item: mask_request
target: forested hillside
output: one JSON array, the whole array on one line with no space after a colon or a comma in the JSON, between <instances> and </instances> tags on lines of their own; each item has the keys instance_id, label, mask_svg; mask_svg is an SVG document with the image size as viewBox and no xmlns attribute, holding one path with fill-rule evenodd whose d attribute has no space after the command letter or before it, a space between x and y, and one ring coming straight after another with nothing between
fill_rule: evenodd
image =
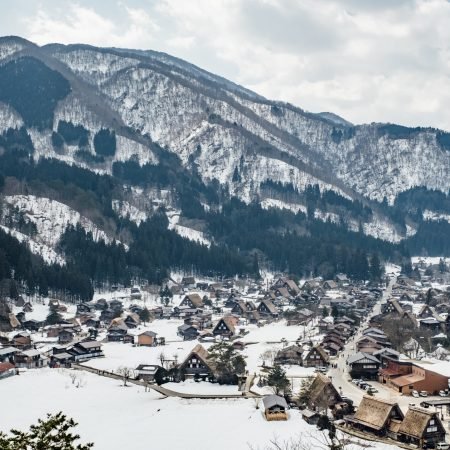
<instances>
[{"instance_id":1,"label":"forested hillside","mask_svg":"<svg viewBox=\"0 0 450 450\"><path fill-rule=\"evenodd\" d=\"M333 115L312 114L288 104L267 100L248 90L167 55L149 52L54 45L40 47L19 38L0 38L0 222L2 235L1 278L14 277L30 290L58 290L75 297L88 298L96 282L128 284L138 278L160 283L174 270L220 276L257 276L261 268L303 276L320 275L328 278L341 271L359 279L374 278L378 259L402 263L410 254L439 255L450 252L450 170L449 133L429 128L409 128L391 124L353 125Z\"/></svg>"}]
</instances>

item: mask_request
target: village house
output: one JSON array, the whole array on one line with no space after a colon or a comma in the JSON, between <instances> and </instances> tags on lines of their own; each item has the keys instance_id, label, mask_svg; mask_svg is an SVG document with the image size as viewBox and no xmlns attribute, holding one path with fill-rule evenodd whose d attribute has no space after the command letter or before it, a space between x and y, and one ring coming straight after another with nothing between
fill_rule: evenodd
<instances>
[{"instance_id":1,"label":"village house","mask_svg":"<svg viewBox=\"0 0 450 450\"><path fill-rule=\"evenodd\" d=\"M335 276L335 280L339 287L343 287L348 285L349 284L349 280L346 274L338 274Z\"/></svg>"},{"instance_id":2,"label":"village house","mask_svg":"<svg viewBox=\"0 0 450 450\"><path fill-rule=\"evenodd\" d=\"M68 353L72 355L75 362L82 362L92 358L99 357L103 357L104 355L101 349L102 345L99 341L85 341L83 342L79 342L75 344L70 348L68 349Z\"/></svg>"},{"instance_id":3,"label":"village house","mask_svg":"<svg viewBox=\"0 0 450 450\"><path fill-rule=\"evenodd\" d=\"M272 287L273 289L277 289L282 288L286 289L289 296L295 297L300 293L300 289L294 280L285 277L281 277L276 281Z\"/></svg>"},{"instance_id":4,"label":"village house","mask_svg":"<svg viewBox=\"0 0 450 450\"><path fill-rule=\"evenodd\" d=\"M320 282L316 280L308 280L306 281L305 281L301 288L301 291L312 292L316 289L320 287Z\"/></svg>"},{"instance_id":5,"label":"village house","mask_svg":"<svg viewBox=\"0 0 450 450\"><path fill-rule=\"evenodd\" d=\"M156 339L157 333L150 331L146 331L144 332L139 334L137 338L138 338L138 342L137 342L139 346L155 346L156 344Z\"/></svg>"},{"instance_id":6,"label":"village house","mask_svg":"<svg viewBox=\"0 0 450 450\"><path fill-rule=\"evenodd\" d=\"M310 410L311 409L303 409L301 413L302 413L302 419L306 422L311 425L317 425L321 416L319 412Z\"/></svg>"},{"instance_id":7,"label":"village house","mask_svg":"<svg viewBox=\"0 0 450 450\"><path fill-rule=\"evenodd\" d=\"M14 375L18 372L14 365L9 362L1 362L0 365L0 380Z\"/></svg>"},{"instance_id":8,"label":"village house","mask_svg":"<svg viewBox=\"0 0 450 450\"><path fill-rule=\"evenodd\" d=\"M71 342L74 338L74 333L72 329L66 329L62 328L64 329L60 329L58 333L58 343L61 344L67 344Z\"/></svg>"},{"instance_id":9,"label":"village house","mask_svg":"<svg viewBox=\"0 0 450 450\"><path fill-rule=\"evenodd\" d=\"M307 405L310 410L317 411L323 414L326 414L328 409L334 409L335 405L341 402L342 400L340 395L332 383L330 378L322 374L317 374L308 391L308 396Z\"/></svg>"},{"instance_id":10,"label":"village house","mask_svg":"<svg viewBox=\"0 0 450 450\"><path fill-rule=\"evenodd\" d=\"M184 324L188 325L192 325L194 326L199 330L201 330L212 327L212 313L208 312L198 312L197 314L189 316L184 319Z\"/></svg>"},{"instance_id":11,"label":"village house","mask_svg":"<svg viewBox=\"0 0 450 450\"><path fill-rule=\"evenodd\" d=\"M183 337L183 340L193 340L197 338L199 334L199 332L198 328L192 325L186 324L182 324L184 325L179 326L177 330L177 334L182 337Z\"/></svg>"},{"instance_id":12,"label":"village house","mask_svg":"<svg viewBox=\"0 0 450 450\"><path fill-rule=\"evenodd\" d=\"M356 343L356 350L363 353L372 354L376 351L377 351L385 347L384 343L380 342L375 338L374 337L366 336L363 335Z\"/></svg>"},{"instance_id":13,"label":"village house","mask_svg":"<svg viewBox=\"0 0 450 450\"><path fill-rule=\"evenodd\" d=\"M107 332L107 338L108 342L119 342L123 341L125 337L128 333L128 328L127 326L122 319L115 319L111 324Z\"/></svg>"},{"instance_id":14,"label":"village house","mask_svg":"<svg viewBox=\"0 0 450 450\"><path fill-rule=\"evenodd\" d=\"M387 357L383 357L383 366L379 372L378 381L384 384L398 392L404 394L409 394L414 390L419 391L424 391L431 394L437 393L441 390L448 389L448 373L438 373L433 370L433 364L424 364L420 366L412 361L399 360L395 360Z\"/></svg>"},{"instance_id":15,"label":"village house","mask_svg":"<svg viewBox=\"0 0 450 450\"><path fill-rule=\"evenodd\" d=\"M79 315L85 313L89 313L93 312L94 308L94 305L85 302L83 303L79 303L77 306L76 314Z\"/></svg>"},{"instance_id":16,"label":"village house","mask_svg":"<svg viewBox=\"0 0 450 450\"><path fill-rule=\"evenodd\" d=\"M124 320L125 325L129 328L127 329L133 329L140 325L141 321L138 314L134 313L129 313Z\"/></svg>"},{"instance_id":17,"label":"village house","mask_svg":"<svg viewBox=\"0 0 450 450\"><path fill-rule=\"evenodd\" d=\"M381 364L380 360L371 354L359 352L355 354L350 356L349 356L347 360L347 364L350 369L350 376L353 378L357 378L367 380L376 380L378 376L378 372L380 368Z\"/></svg>"},{"instance_id":18,"label":"village house","mask_svg":"<svg viewBox=\"0 0 450 450\"><path fill-rule=\"evenodd\" d=\"M267 421L284 421L288 419L287 412L288 406L286 401L283 397L276 395L268 395L263 398L264 414Z\"/></svg>"},{"instance_id":19,"label":"village house","mask_svg":"<svg viewBox=\"0 0 450 450\"><path fill-rule=\"evenodd\" d=\"M263 299L260 303L257 308L257 310L261 316L261 317L266 318L271 318L275 319L278 318L279 314L278 310L275 306L271 301L267 299Z\"/></svg>"},{"instance_id":20,"label":"village house","mask_svg":"<svg viewBox=\"0 0 450 450\"><path fill-rule=\"evenodd\" d=\"M236 334L235 326L237 322L236 318L232 316L225 316L219 320L212 330L212 334L215 336L220 336L223 338L230 338Z\"/></svg>"},{"instance_id":21,"label":"village house","mask_svg":"<svg viewBox=\"0 0 450 450\"><path fill-rule=\"evenodd\" d=\"M9 362L13 364L14 364L14 358L17 353L20 353L21 350L17 348L13 347L7 347L3 348L0 348L0 362Z\"/></svg>"},{"instance_id":22,"label":"village house","mask_svg":"<svg viewBox=\"0 0 450 450\"><path fill-rule=\"evenodd\" d=\"M409 444L415 445L421 448L435 448L436 444L445 441L446 432L437 412L410 406L398 430L398 441Z\"/></svg>"},{"instance_id":23,"label":"village house","mask_svg":"<svg viewBox=\"0 0 450 450\"><path fill-rule=\"evenodd\" d=\"M354 416L349 416L345 417L347 424L359 430L381 436L388 436L391 431L395 433L404 417L402 411L397 403L371 396L365 395L362 400Z\"/></svg>"},{"instance_id":24,"label":"village house","mask_svg":"<svg viewBox=\"0 0 450 450\"><path fill-rule=\"evenodd\" d=\"M328 366L329 362L329 357L323 348L319 345L315 345L308 351L304 357L303 362L303 366L308 367L323 367Z\"/></svg>"},{"instance_id":25,"label":"village house","mask_svg":"<svg viewBox=\"0 0 450 450\"><path fill-rule=\"evenodd\" d=\"M130 291L130 298L133 300L141 300L142 296L141 292L139 288L140 287L132 287Z\"/></svg>"},{"instance_id":26,"label":"village house","mask_svg":"<svg viewBox=\"0 0 450 450\"><path fill-rule=\"evenodd\" d=\"M280 350L277 354L274 360L274 364L285 365L302 365L303 348L297 345L291 345Z\"/></svg>"},{"instance_id":27,"label":"village house","mask_svg":"<svg viewBox=\"0 0 450 450\"><path fill-rule=\"evenodd\" d=\"M48 362L48 358L41 354L38 350L34 349L28 349L30 350L25 350L15 355L15 366L18 368L25 368L29 369L40 368L46 366Z\"/></svg>"},{"instance_id":28,"label":"village house","mask_svg":"<svg viewBox=\"0 0 450 450\"><path fill-rule=\"evenodd\" d=\"M183 277L181 283L184 288L189 289L194 289L196 286L196 282L194 277Z\"/></svg>"},{"instance_id":29,"label":"village house","mask_svg":"<svg viewBox=\"0 0 450 450\"><path fill-rule=\"evenodd\" d=\"M32 331L39 331L40 328L44 326L45 322L43 321L39 321L35 319L27 319L29 320L24 320L22 323L22 327L27 330Z\"/></svg>"},{"instance_id":30,"label":"village house","mask_svg":"<svg viewBox=\"0 0 450 450\"><path fill-rule=\"evenodd\" d=\"M328 290L337 290L339 287L337 283L333 280L325 280L322 285L323 289Z\"/></svg>"},{"instance_id":31,"label":"village house","mask_svg":"<svg viewBox=\"0 0 450 450\"><path fill-rule=\"evenodd\" d=\"M208 359L208 352L201 344L197 344L182 363L179 366L179 370L187 377L199 376L206 379L214 376L215 369L213 364Z\"/></svg>"},{"instance_id":32,"label":"village house","mask_svg":"<svg viewBox=\"0 0 450 450\"><path fill-rule=\"evenodd\" d=\"M12 340L12 344L13 346L22 350L30 349L32 347L32 343L30 334L27 332L20 332L14 336Z\"/></svg>"},{"instance_id":33,"label":"village house","mask_svg":"<svg viewBox=\"0 0 450 450\"><path fill-rule=\"evenodd\" d=\"M160 383L167 374L167 370L160 366L156 365L141 364L136 367L135 371L136 375L136 379L144 381L148 383Z\"/></svg>"},{"instance_id":34,"label":"village house","mask_svg":"<svg viewBox=\"0 0 450 450\"><path fill-rule=\"evenodd\" d=\"M238 315L242 317L247 317L251 312L256 311L256 307L253 302L249 301L239 300L235 302L233 307L232 308L231 312Z\"/></svg>"},{"instance_id":35,"label":"village house","mask_svg":"<svg viewBox=\"0 0 450 450\"><path fill-rule=\"evenodd\" d=\"M204 307L204 303L202 297L198 294L189 294L184 297L179 306L180 307L186 307L194 309L200 309Z\"/></svg>"}]
</instances>

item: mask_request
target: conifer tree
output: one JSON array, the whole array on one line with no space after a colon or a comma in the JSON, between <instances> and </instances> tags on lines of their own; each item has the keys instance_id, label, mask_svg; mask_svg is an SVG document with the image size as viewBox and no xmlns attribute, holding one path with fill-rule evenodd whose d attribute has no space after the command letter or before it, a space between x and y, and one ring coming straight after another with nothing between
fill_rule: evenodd
<instances>
[{"instance_id":1,"label":"conifer tree","mask_svg":"<svg viewBox=\"0 0 450 450\"><path fill-rule=\"evenodd\" d=\"M54 415L48 414L45 420L39 419L37 425L32 425L29 431L25 432L13 429L8 436L0 431L0 449L5 450L65 450L88 450L94 447L92 443L84 444L76 444L80 437L80 435L72 433L72 429L78 425L73 419L67 417L61 412Z\"/></svg>"},{"instance_id":2,"label":"conifer tree","mask_svg":"<svg viewBox=\"0 0 450 450\"><path fill-rule=\"evenodd\" d=\"M267 378L268 384L269 386L273 387L275 394L278 395L282 393L286 393L289 389L290 385L289 381L283 368L279 365L275 365L270 371Z\"/></svg>"}]
</instances>

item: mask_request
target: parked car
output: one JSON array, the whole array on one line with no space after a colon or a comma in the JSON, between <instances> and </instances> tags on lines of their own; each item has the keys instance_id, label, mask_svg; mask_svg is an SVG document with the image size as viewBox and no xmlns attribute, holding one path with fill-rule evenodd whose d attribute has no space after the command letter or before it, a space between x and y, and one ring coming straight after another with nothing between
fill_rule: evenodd
<instances>
[{"instance_id":1,"label":"parked car","mask_svg":"<svg viewBox=\"0 0 450 450\"><path fill-rule=\"evenodd\" d=\"M443 390L440 390L439 392L439 396L443 397L447 397L447 393Z\"/></svg>"},{"instance_id":2,"label":"parked car","mask_svg":"<svg viewBox=\"0 0 450 450\"><path fill-rule=\"evenodd\" d=\"M419 396L419 394L417 390L412 390L411 393L412 396L416 398L420 397Z\"/></svg>"},{"instance_id":3,"label":"parked car","mask_svg":"<svg viewBox=\"0 0 450 450\"><path fill-rule=\"evenodd\" d=\"M436 444L435 449L438 450L449 450L450 446L450 444L445 442L440 442Z\"/></svg>"},{"instance_id":4,"label":"parked car","mask_svg":"<svg viewBox=\"0 0 450 450\"><path fill-rule=\"evenodd\" d=\"M352 405L353 405L354 401L353 403L353 400L352 400L347 397L341 397L341 400L346 403Z\"/></svg>"},{"instance_id":5,"label":"parked car","mask_svg":"<svg viewBox=\"0 0 450 450\"><path fill-rule=\"evenodd\" d=\"M377 389L371 386L367 389L367 392L372 394L380 392Z\"/></svg>"},{"instance_id":6,"label":"parked car","mask_svg":"<svg viewBox=\"0 0 450 450\"><path fill-rule=\"evenodd\" d=\"M428 395L429 394L425 391L420 391L419 395L421 396L419 397L427 397Z\"/></svg>"}]
</instances>

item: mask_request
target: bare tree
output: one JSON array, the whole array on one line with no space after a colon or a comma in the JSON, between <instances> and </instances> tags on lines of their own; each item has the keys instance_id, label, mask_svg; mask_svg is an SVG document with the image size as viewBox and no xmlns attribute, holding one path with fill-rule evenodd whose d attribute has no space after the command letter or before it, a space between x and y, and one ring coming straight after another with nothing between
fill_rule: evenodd
<instances>
[{"instance_id":1,"label":"bare tree","mask_svg":"<svg viewBox=\"0 0 450 450\"><path fill-rule=\"evenodd\" d=\"M127 380L128 380L133 377L134 373L134 370L130 368L125 366L122 366L117 369L117 374L121 376L123 380L123 386L127 386Z\"/></svg>"},{"instance_id":2,"label":"bare tree","mask_svg":"<svg viewBox=\"0 0 450 450\"><path fill-rule=\"evenodd\" d=\"M165 364L166 360L165 355L163 351L161 351L159 355L159 360L162 367L165 367Z\"/></svg>"},{"instance_id":3,"label":"bare tree","mask_svg":"<svg viewBox=\"0 0 450 450\"><path fill-rule=\"evenodd\" d=\"M273 366L274 361L278 351L273 349L268 349L261 354L259 358L262 362L262 365L265 366L266 360L270 366Z\"/></svg>"},{"instance_id":4,"label":"bare tree","mask_svg":"<svg viewBox=\"0 0 450 450\"><path fill-rule=\"evenodd\" d=\"M72 384L76 384L74 383L76 382L78 378L78 374L75 372L71 372L70 371L69 376L72 382Z\"/></svg>"},{"instance_id":5,"label":"bare tree","mask_svg":"<svg viewBox=\"0 0 450 450\"><path fill-rule=\"evenodd\" d=\"M302 433L302 435L297 437L282 441L276 437L269 441L268 445L256 448L250 445L249 446L249 450L332 450L345 450L349 448L351 443L349 439L345 437L346 436L340 432L338 436L335 432L324 430L317 433ZM358 443L358 445L365 448L370 446Z\"/></svg>"}]
</instances>

